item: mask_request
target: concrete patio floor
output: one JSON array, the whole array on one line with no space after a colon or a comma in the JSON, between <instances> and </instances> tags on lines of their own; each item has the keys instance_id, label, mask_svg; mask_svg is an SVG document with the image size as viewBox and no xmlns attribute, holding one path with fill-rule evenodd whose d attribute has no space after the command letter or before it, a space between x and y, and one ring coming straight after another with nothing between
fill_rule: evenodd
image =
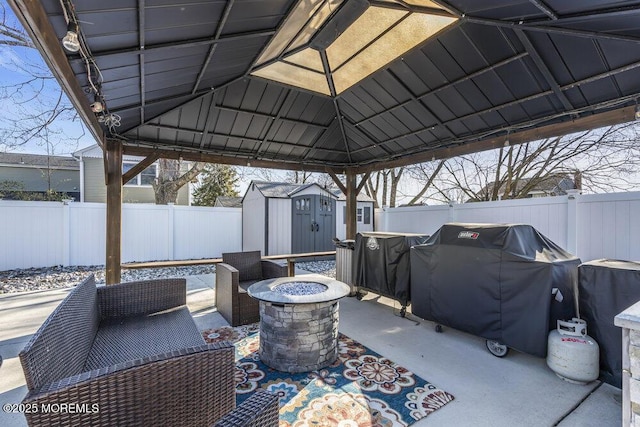
<instances>
[{"instance_id":1,"label":"concrete patio floor","mask_svg":"<svg viewBox=\"0 0 640 427\"><path fill-rule=\"evenodd\" d=\"M604 427L621 425L621 391L606 384L575 385L562 380L546 367L545 360L514 351L502 360L493 356L486 350L484 340L449 328L442 333L435 333L434 323L415 319L409 314L406 319L398 316L400 306L394 301L369 293L360 301L355 298L343 298L340 303L340 331L454 395L455 400L425 419L416 422L413 426L551 426L558 425L563 427L584 426ZM0 372L0 404L19 403L27 392L18 354L28 340L69 290L69 289L0 295L0 354L4 359ZM200 329L213 328L228 324L212 307L214 275L188 276L188 305ZM25 426L26 422L22 414L8 414L3 411L0 415L0 426Z\"/></svg>"}]
</instances>

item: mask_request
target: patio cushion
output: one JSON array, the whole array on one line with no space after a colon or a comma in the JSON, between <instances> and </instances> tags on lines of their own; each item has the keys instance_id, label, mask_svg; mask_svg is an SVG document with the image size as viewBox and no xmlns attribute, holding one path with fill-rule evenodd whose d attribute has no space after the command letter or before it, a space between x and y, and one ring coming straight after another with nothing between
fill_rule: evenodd
<instances>
[{"instance_id":1,"label":"patio cushion","mask_svg":"<svg viewBox=\"0 0 640 427\"><path fill-rule=\"evenodd\" d=\"M107 366L111 366L119 363L165 353L176 350L204 345L205 343L195 324L191 319L191 314L186 306L171 310L140 317L123 318L110 322L102 322L88 356L85 366L85 372Z\"/></svg>"},{"instance_id":2,"label":"patio cushion","mask_svg":"<svg viewBox=\"0 0 640 427\"><path fill-rule=\"evenodd\" d=\"M247 280L249 281L240 282L238 286L238 291L241 292L246 293L248 292L248 288L255 283L256 283L261 280Z\"/></svg>"}]
</instances>

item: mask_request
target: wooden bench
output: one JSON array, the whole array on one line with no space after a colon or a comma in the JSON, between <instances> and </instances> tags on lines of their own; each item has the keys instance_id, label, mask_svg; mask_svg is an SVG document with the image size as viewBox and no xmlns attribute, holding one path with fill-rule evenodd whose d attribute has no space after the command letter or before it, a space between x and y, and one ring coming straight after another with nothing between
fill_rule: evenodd
<instances>
[{"instance_id":1,"label":"wooden bench","mask_svg":"<svg viewBox=\"0 0 640 427\"><path fill-rule=\"evenodd\" d=\"M222 258L211 258L207 259L176 260L172 261L163 261L141 262L125 263L120 266L124 269L161 268L168 267L177 267L216 264L222 262ZM315 252L294 254L290 254L263 256L262 260L280 260L287 259L288 273L291 278L295 275L295 260L316 257L335 256L336 251L326 251L324 252Z\"/></svg>"}]
</instances>

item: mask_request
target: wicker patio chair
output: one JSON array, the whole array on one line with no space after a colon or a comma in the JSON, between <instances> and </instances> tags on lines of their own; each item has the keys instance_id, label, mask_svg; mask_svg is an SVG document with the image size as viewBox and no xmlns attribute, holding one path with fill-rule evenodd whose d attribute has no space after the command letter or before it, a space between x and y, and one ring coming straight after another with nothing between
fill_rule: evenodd
<instances>
[{"instance_id":1,"label":"wicker patio chair","mask_svg":"<svg viewBox=\"0 0 640 427\"><path fill-rule=\"evenodd\" d=\"M29 426L152 426L162 425L181 426L210 426L231 412L232 419L277 419L278 409L262 403L267 414L258 413L254 399L236 407L235 382L235 349L229 341L206 345L186 305L186 284L184 279L165 279L134 282L96 288L94 277L90 276L72 290L40 327L20 353L20 358L29 392L22 402L30 410L25 413ZM70 405L70 410L62 409L61 405Z\"/></svg>"},{"instance_id":2,"label":"wicker patio chair","mask_svg":"<svg viewBox=\"0 0 640 427\"><path fill-rule=\"evenodd\" d=\"M248 399L242 403L242 411L235 411L228 414L218 421L214 427L278 427L279 423L279 397L263 389L259 389Z\"/></svg>"},{"instance_id":3,"label":"wicker patio chair","mask_svg":"<svg viewBox=\"0 0 640 427\"><path fill-rule=\"evenodd\" d=\"M253 251L249 252L222 253L223 262L216 266L216 286L217 308L221 315L233 326L243 325L260 321L258 301L250 297L247 292L248 287L259 281L272 278L287 276L288 270L286 265L281 265L275 262L261 259L260 251Z\"/></svg>"}]
</instances>

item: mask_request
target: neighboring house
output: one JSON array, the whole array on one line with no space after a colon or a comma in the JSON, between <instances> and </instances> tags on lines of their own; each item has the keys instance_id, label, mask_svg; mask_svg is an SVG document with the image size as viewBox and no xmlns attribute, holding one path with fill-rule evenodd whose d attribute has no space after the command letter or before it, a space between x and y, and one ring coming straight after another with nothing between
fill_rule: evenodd
<instances>
[{"instance_id":1,"label":"neighboring house","mask_svg":"<svg viewBox=\"0 0 640 427\"><path fill-rule=\"evenodd\" d=\"M219 207L238 208L242 208L242 197L241 197L218 196L214 204L214 207Z\"/></svg>"},{"instance_id":2,"label":"neighboring house","mask_svg":"<svg viewBox=\"0 0 640 427\"><path fill-rule=\"evenodd\" d=\"M18 190L33 194L44 194L49 190L65 194L76 201L80 201L80 186L79 165L73 157L13 153L0 153L0 183L15 182L21 186Z\"/></svg>"},{"instance_id":3,"label":"neighboring house","mask_svg":"<svg viewBox=\"0 0 640 427\"><path fill-rule=\"evenodd\" d=\"M102 203L106 203L106 189L104 172L103 151L98 145L93 145L77 151L73 155L79 163L80 175L81 201ZM158 164L154 163L123 186L123 192L122 199L123 203L155 203L154 191L152 185L158 174ZM177 205L189 205L189 198L190 184L182 187L178 192ZM123 160L123 174L144 158L124 155Z\"/></svg>"},{"instance_id":4,"label":"neighboring house","mask_svg":"<svg viewBox=\"0 0 640 427\"><path fill-rule=\"evenodd\" d=\"M537 181L528 192L526 198L554 196L566 195L568 190L577 188L575 179L566 174L553 174ZM531 179L528 178L518 179L515 190L511 194L518 194L527 186L531 184ZM486 194L493 194L494 184L492 183L484 187L478 194L478 200L487 200ZM498 192L499 197L503 199L513 198L504 194L504 184Z\"/></svg>"},{"instance_id":5,"label":"neighboring house","mask_svg":"<svg viewBox=\"0 0 640 427\"><path fill-rule=\"evenodd\" d=\"M340 192L335 193L316 184L297 184L257 181L252 181L242 199L243 250L260 250L263 255L272 255L326 251L335 249L333 238L343 239L346 235L346 225L344 220L346 209L346 200ZM358 198L358 231L373 231L373 201Z\"/></svg>"}]
</instances>

